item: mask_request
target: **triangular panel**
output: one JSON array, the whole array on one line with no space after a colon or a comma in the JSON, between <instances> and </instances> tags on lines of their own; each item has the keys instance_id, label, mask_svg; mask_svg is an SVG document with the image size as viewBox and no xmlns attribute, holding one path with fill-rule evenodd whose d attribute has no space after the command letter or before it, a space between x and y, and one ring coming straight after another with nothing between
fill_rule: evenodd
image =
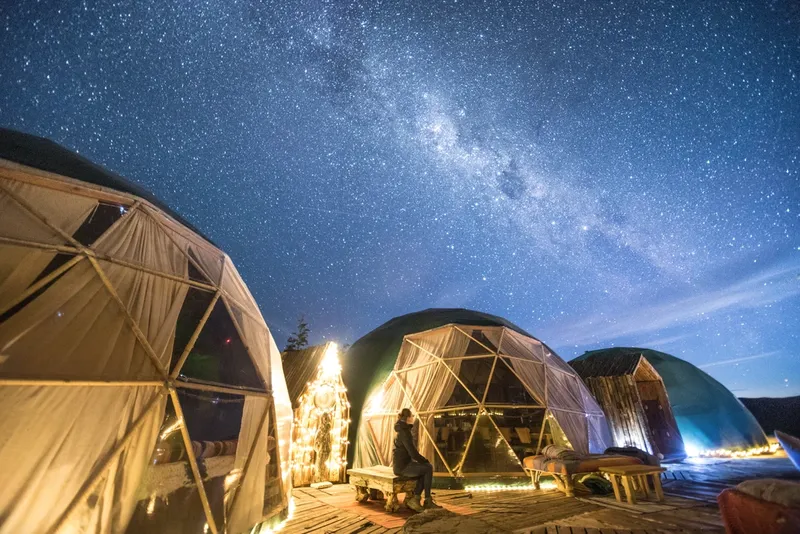
<instances>
[{"instance_id":1,"label":"triangular panel","mask_svg":"<svg viewBox=\"0 0 800 534\"><path fill-rule=\"evenodd\" d=\"M506 330L503 337L500 349L501 354L526 360L541 362L544 356L544 350L543 345L532 339L520 335L510 330Z\"/></svg>"},{"instance_id":2,"label":"triangular panel","mask_svg":"<svg viewBox=\"0 0 800 534\"><path fill-rule=\"evenodd\" d=\"M580 453L585 454L589 454L589 443L587 418L584 414L568 412L555 409L551 409L551 413L553 418L549 420L551 428L556 428L556 423L560 433L562 442L555 441L557 445L570 448ZM554 439L557 434L554 431Z\"/></svg>"},{"instance_id":3,"label":"triangular panel","mask_svg":"<svg viewBox=\"0 0 800 534\"><path fill-rule=\"evenodd\" d=\"M223 254L218 250L207 244L185 227L177 224L162 213L150 211L151 215L157 219L162 228L176 245L189 258L189 278L194 281L219 286L222 268Z\"/></svg>"},{"instance_id":4,"label":"triangular panel","mask_svg":"<svg viewBox=\"0 0 800 534\"><path fill-rule=\"evenodd\" d=\"M186 294L191 289L188 284L100 259L99 264L101 269L126 307L127 311L142 333L158 359L163 370L169 368L176 335L176 324L184 307Z\"/></svg>"},{"instance_id":5,"label":"triangular panel","mask_svg":"<svg viewBox=\"0 0 800 534\"><path fill-rule=\"evenodd\" d=\"M495 426L488 415L480 415L476 421L476 428L471 442L464 458L461 473L513 473L522 472L521 463L516 453L510 448L501 432Z\"/></svg>"},{"instance_id":6,"label":"triangular panel","mask_svg":"<svg viewBox=\"0 0 800 534\"><path fill-rule=\"evenodd\" d=\"M492 355L497 352L497 348L493 342L484 334L482 330L476 329L466 330L464 331L469 337L469 343L464 354L465 356L488 355Z\"/></svg>"},{"instance_id":7,"label":"triangular panel","mask_svg":"<svg viewBox=\"0 0 800 534\"><path fill-rule=\"evenodd\" d=\"M90 263L83 260L61 276L40 295L0 324L0 341L5 359L0 375L10 378L75 379L90 380L157 380L163 378L128 324L125 312L114 299Z\"/></svg>"},{"instance_id":8,"label":"triangular panel","mask_svg":"<svg viewBox=\"0 0 800 534\"><path fill-rule=\"evenodd\" d=\"M443 407L477 407L477 402L468 392L460 382L456 381L454 386L453 391L444 404Z\"/></svg>"},{"instance_id":9,"label":"triangular panel","mask_svg":"<svg viewBox=\"0 0 800 534\"><path fill-rule=\"evenodd\" d=\"M213 302L214 294L210 292L194 287L189 287L178 315L172 354L169 370L172 373L187 345L211 303Z\"/></svg>"},{"instance_id":10,"label":"triangular panel","mask_svg":"<svg viewBox=\"0 0 800 534\"><path fill-rule=\"evenodd\" d=\"M159 432L153 454L136 495L141 497L125 532L132 534L143 532L166 532L182 534L198 534L209 531L206 525L207 520L197 484L195 480L181 430L181 424L171 400L167 404L165 416ZM203 453L201 446L192 444L196 456Z\"/></svg>"},{"instance_id":11,"label":"triangular panel","mask_svg":"<svg viewBox=\"0 0 800 534\"><path fill-rule=\"evenodd\" d=\"M408 396L411 403L417 411L426 412L439 408L440 398L443 394L441 388L457 382L444 364L435 360L425 366L407 370L395 370L395 376ZM438 387L431 387L435 383Z\"/></svg>"},{"instance_id":12,"label":"triangular panel","mask_svg":"<svg viewBox=\"0 0 800 534\"><path fill-rule=\"evenodd\" d=\"M72 235L81 225L97 204L96 200L15 181L0 179L0 185L8 188L14 196L35 210L36 215L24 207L0 187L0 236L28 242L61 245L69 245L68 241L55 230L49 227L40 217L44 218L67 235Z\"/></svg>"},{"instance_id":13,"label":"triangular panel","mask_svg":"<svg viewBox=\"0 0 800 534\"><path fill-rule=\"evenodd\" d=\"M543 347L544 355L544 360L548 367L551 367L573 376L577 376L573 368L562 359L556 354L551 351L546 347Z\"/></svg>"},{"instance_id":14,"label":"triangular panel","mask_svg":"<svg viewBox=\"0 0 800 534\"><path fill-rule=\"evenodd\" d=\"M456 409L450 412L435 414L433 421L432 432L437 448L448 465L443 465L442 458L434 452L433 463L435 472L448 472L447 466L454 472L462 460L474 426L478 412L477 408Z\"/></svg>"},{"instance_id":15,"label":"triangular panel","mask_svg":"<svg viewBox=\"0 0 800 534\"><path fill-rule=\"evenodd\" d=\"M584 404L582 393L584 386L581 380L576 375L566 374L549 367L547 369L547 378L548 384L547 395L548 407L553 408L558 408L582 413Z\"/></svg>"},{"instance_id":16,"label":"triangular panel","mask_svg":"<svg viewBox=\"0 0 800 534\"><path fill-rule=\"evenodd\" d=\"M224 528L225 480L234 467L234 461L242 427L245 396L207 391L188 390L178 387L177 393L184 417L185 424L193 445L198 464L203 466L203 484L218 531L222 532Z\"/></svg>"},{"instance_id":17,"label":"triangular panel","mask_svg":"<svg viewBox=\"0 0 800 534\"><path fill-rule=\"evenodd\" d=\"M534 406L541 405L528 391L525 386L521 381L504 362L502 358L498 358L497 365L496 363L484 402L487 406L493 404L523 406Z\"/></svg>"},{"instance_id":18,"label":"triangular panel","mask_svg":"<svg viewBox=\"0 0 800 534\"><path fill-rule=\"evenodd\" d=\"M173 241L164 229L150 216L141 208L133 210L116 225L98 239L95 248L99 254L123 261L135 264L157 272L188 279L188 258Z\"/></svg>"},{"instance_id":19,"label":"triangular panel","mask_svg":"<svg viewBox=\"0 0 800 534\"><path fill-rule=\"evenodd\" d=\"M496 357L492 356L483 358L468 358L457 360L444 360L444 363L449 366L458 377L461 382L478 402L481 402L488 383L493 362Z\"/></svg>"},{"instance_id":20,"label":"triangular panel","mask_svg":"<svg viewBox=\"0 0 800 534\"><path fill-rule=\"evenodd\" d=\"M220 299L226 306L238 326L252 363L259 372L259 377L276 395L280 395L280 380L284 380L283 373L281 367L278 384L273 384L272 369L276 362L280 367L281 355L267 326L261 317L245 313L238 305L227 297L223 295ZM283 400L288 402L288 390L284 390L287 397ZM281 402L279 398L275 398L277 402Z\"/></svg>"},{"instance_id":21,"label":"triangular panel","mask_svg":"<svg viewBox=\"0 0 800 534\"><path fill-rule=\"evenodd\" d=\"M189 243L186 252L190 258L189 265L189 276L191 280L211 284L217 286L219 283L219 278L221 274L221 270L222 260L220 255L218 266L210 262L208 263L202 262L205 256L198 254L198 250Z\"/></svg>"},{"instance_id":22,"label":"triangular panel","mask_svg":"<svg viewBox=\"0 0 800 534\"><path fill-rule=\"evenodd\" d=\"M522 385L530 395L531 393L536 405L545 405L545 368L543 364L530 361L513 358L500 357L498 360L498 366L502 363L508 369L512 369L517 377L523 381Z\"/></svg>"},{"instance_id":23,"label":"triangular panel","mask_svg":"<svg viewBox=\"0 0 800 534\"><path fill-rule=\"evenodd\" d=\"M75 231L72 235L73 239L85 246L90 246L94 243L113 225L120 219L129 213L126 207L118 204L111 204L103 202L97 204L92 211Z\"/></svg>"},{"instance_id":24,"label":"triangular panel","mask_svg":"<svg viewBox=\"0 0 800 534\"><path fill-rule=\"evenodd\" d=\"M505 438L517 455L522 458L536 454L538 442L545 419L545 408L487 408L487 410Z\"/></svg>"},{"instance_id":25,"label":"triangular panel","mask_svg":"<svg viewBox=\"0 0 800 534\"><path fill-rule=\"evenodd\" d=\"M26 291L41 280L75 258L76 254L55 253L37 248L0 244L0 310L8 310L0 312L0 323L18 311L45 291L47 287L53 284L54 280L41 287L36 291L22 298Z\"/></svg>"},{"instance_id":26,"label":"triangular panel","mask_svg":"<svg viewBox=\"0 0 800 534\"><path fill-rule=\"evenodd\" d=\"M264 498L262 512L262 517L268 518L275 514L277 510L282 509L287 504L286 499L286 494L282 481L280 449L276 423L277 420L274 408L270 414L268 423L267 454L265 485Z\"/></svg>"},{"instance_id":27,"label":"triangular panel","mask_svg":"<svg viewBox=\"0 0 800 534\"><path fill-rule=\"evenodd\" d=\"M499 327L487 327L472 331L474 332L480 332L488 342L484 341L483 343L489 347L492 348L495 353L499 350L501 339L505 336L504 332L505 328Z\"/></svg>"},{"instance_id":28,"label":"triangular panel","mask_svg":"<svg viewBox=\"0 0 800 534\"><path fill-rule=\"evenodd\" d=\"M228 312L222 299L218 299L194 346L179 373L179 379L200 382L250 388L264 391L265 388L231 317Z\"/></svg>"},{"instance_id":29,"label":"triangular panel","mask_svg":"<svg viewBox=\"0 0 800 534\"><path fill-rule=\"evenodd\" d=\"M230 258L225 257L221 283L221 288L242 308L257 317L261 317L260 312L250 292Z\"/></svg>"}]
</instances>

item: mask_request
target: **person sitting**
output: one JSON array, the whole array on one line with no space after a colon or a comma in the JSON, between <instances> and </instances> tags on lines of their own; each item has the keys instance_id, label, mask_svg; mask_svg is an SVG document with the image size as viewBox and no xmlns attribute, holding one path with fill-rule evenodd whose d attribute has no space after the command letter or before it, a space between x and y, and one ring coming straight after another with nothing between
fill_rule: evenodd
<instances>
[{"instance_id":1,"label":"person sitting","mask_svg":"<svg viewBox=\"0 0 800 534\"><path fill-rule=\"evenodd\" d=\"M393 455L393 470L395 475L407 478L417 478L417 483L414 495L406 497L405 504L413 511L420 512L425 509L442 508L433 501L431 494L433 467L429 461L419 453L414 444L411 432L414 422L414 417L410 409L404 407L398 415L399 419L394 426L396 432ZM424 507L421 504L421 497L424 489L425 495Z\"/></svg>"}]
</instances>

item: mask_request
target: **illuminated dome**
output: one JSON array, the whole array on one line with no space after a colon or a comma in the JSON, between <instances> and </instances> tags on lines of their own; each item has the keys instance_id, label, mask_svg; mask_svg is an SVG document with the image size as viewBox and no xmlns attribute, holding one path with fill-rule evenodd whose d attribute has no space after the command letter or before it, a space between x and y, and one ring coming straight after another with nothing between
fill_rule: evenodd
<instances>
[{"instance_id":1,"label":"illuminated dome","mask_svg":"<svg viewBox=\"0 0 800 534\"><path fill-rule=\"evenodd\" d=\"M0 129L0 413L0 472L4 473L0 493L4 529L10 532L242 532L285 516L288 506L288 449L292 414L278 350L255 302L229 257L156 199L138 187L47 140Z\"/></svg>"},{"instance_id":2,"label":"illuminated dome","mask_svg":"<svg viewBox=\"0 0 800 534\"><path fill-rule=\"evenodd\" d=\"M573 361L597 360L612 362L618 359L621 355L640 354L656 369L666 387L673 413L682 436L687 454L695 455L705 451L720 449L743 450L768 446L767 438L755 418L727 388L703 371L690 363L668 354L653 350L637 348L618 347L587 352Z\"/></svg>"},{"instance_id":3,"label":"illuminated dome","mask_svg":"<svg viewBox=\"0 0 800 534\"><path fill-rule=\"evenodd\" d=\"M390 465L395 422L400 408L409 407L419 416L416 430L418 448L433 464L436 477L473 478L525 476L520 459L538 452L545 444L554 443L571 447L580 452L602 452L610 441L604 414L575 372L548 347L504 319L468 310L427 310L392 320L356 342L348 353L347 364L363 371L361 384L350 384L350 390L363 385L372 369L372 385L361 405L354 459L354 466Z\"/></svg>"}]
</instances>

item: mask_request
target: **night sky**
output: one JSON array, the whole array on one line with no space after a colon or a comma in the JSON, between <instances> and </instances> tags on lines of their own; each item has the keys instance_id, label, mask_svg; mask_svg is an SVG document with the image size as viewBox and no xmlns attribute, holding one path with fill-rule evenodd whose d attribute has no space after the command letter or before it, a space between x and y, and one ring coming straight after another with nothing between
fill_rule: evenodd
<instances>
[{"instance_id":1,"label":"night sky","mask_svg":"<svg viewBox=\"0 0 800 534\"><path fill-rule=\"evenodd\" d=\"M0 125L50 138L148 188L208 235L234 259L281 347L302 312L310 322L313 343L331 338L349 343L394 316L430 307L466 307L504 316L546 342L567 360L586 350L614 345L644 346L665 351L699 365L742 397L800 395L800 8L796 1L654 2L343 2L158 1L126 2L0 2Z\"/></svg>"}]
</instances>

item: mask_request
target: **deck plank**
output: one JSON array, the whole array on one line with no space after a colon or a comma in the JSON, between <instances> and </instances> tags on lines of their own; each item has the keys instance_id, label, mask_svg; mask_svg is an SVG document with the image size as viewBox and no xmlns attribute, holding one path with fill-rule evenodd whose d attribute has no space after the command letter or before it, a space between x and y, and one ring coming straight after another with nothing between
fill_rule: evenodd
<instances>
[{"instance_id":1,"label":"deck plank","mask_svg":"<svg viewBox=\"0 0 800 534\"><path fill-rule=\"evenodd\" d=\"M721 533L724 529L716 501L719 492L746 479L767 477L800 480L800 473L796 472L786 457L714 461L693 461L670 466L662 477L665 499L662 503L644 500L635 506L616 502L613 497L591 496L569 498L555 490L499 491L495 492L435 490L435 499L456 514L472 514L490 524L522 534L642 534L690 532ZM281 532L285 534L340 532L344 534L399 534L402 530L402 524L410 514L408 510L395 514L384 513L381 502L355 503L353 490L348 484L338 484L324 490L297 488L293 491L294 515Z\"/></svg>"}]
</instances>

